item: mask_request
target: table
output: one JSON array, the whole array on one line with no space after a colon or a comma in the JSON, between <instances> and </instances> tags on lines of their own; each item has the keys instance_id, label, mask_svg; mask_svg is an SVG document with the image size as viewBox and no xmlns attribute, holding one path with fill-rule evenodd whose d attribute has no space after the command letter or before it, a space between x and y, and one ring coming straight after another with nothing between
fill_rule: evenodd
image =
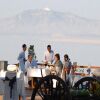
<instances>
[{"instance_id":1,"label":"table","mask_svg":"<svg viewBox=\"0 0 100 100\"><path fill-rule=\"evenodd\" d=\"M34 88L33 82L34 84L34 79L33 78L41 78L46 76L46 71L45 73L46 69L45 67L37 68L33 68L29 67L27 70L27 76L28 78L32 78L31 84L32 84L32 88Z\"/></svg>"},{"instance_id":2,"label":"table","mask_svg":"<svg viewBox=\"0 0 100 100\"><path fill-rule=\"evenodd\" d=\"M37 68L31 68L30 66L27 70L27 76L28 78L32 78L31 84L32 84L32 88L34 88L34 86L33 86L33 81L35 80L33 78L42 78L42 77L45 77L45 76L50 75L51 72L51 67L48 66L53 66L53 65L49 65L44 67L41 67L42 65L40 64L40 67ZM39 64L38 64L39 65ZM44 66L44 65L43 66Z\"/></svg>"}]
</instances>

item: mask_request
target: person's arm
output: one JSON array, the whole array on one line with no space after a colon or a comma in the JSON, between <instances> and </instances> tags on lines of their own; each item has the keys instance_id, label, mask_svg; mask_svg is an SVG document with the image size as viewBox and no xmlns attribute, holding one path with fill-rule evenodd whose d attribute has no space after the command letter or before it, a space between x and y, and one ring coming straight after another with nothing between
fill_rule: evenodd
<instances>
[{"instance_id":1,"label":"person's arm","mask_svg":"<svg viewBox=\"0 0 100 100\"><path fill-rule=\"evenodd\" d=\"M47 61L46 51L44 54L45 61Z\"/></svg>"},{"instance_id":2,"label":"person's arm","mask_svg":"<svg viewBox=\"0 0 100 100\"><path fill-rule=\"evenodd\" d=\"M27 72L28 64L29 63L25 62L25 75L27 75Z\"/></svg>"},{"instance_id":3,"label":"person's arm","mask_svg":"<svg viewBox=\"0 0 100 100\"><path fill-rule=\"evenodd\" d=\"M44 56L44 62L47 64L48 63L46 53L45 51Z\"/></svg>"},{"instance_id":4,"label":"person's arm","mask_svg":"<svg viewBox=\"0 0 100 100\"><path fill-rule=\"evenodd\" d=\"M72 65L71 61L69 61L69 66L68 66L71 70Z\"/></svg>"},{"instance_id":5,"label":"person's arm","mask_svg":"<svg viewBox=\"0 0 100 100\"><path fill-rule=\"evenodd\" d=\"M54 61L54 55L55 55L53 50L52 57L52 64Z\"/></svg>"},{"instance_id":6,"label":"person's arm","mask_svg":"<svg viewBox=\"0 0 100 100\"><path fill-rule=\"evenodd\" d=\"M24 59L22 55L22 53L20 53L18 57L19 62L20 61L24 61Z\"/></svg>"},{"instance_id":7,"label":"person's arm","mask_svg":"<svg viewBox=\"0 0 100 100\"><path fill-rule=\"evenodd\" d=\"M35 60L32 61L32 66L30 67L35 68L33 67L37 68L37 61Z\"/></svg>"},{"instance_id":8,"label":"person's arm","mask_svg":"<svg viewBox=\"0 0 100 100\"><path fill-rule=\"evenodd\" d=\"M63 67L63 66L62 62L59 62L57 66L62 69Z\"/></svg>"},{"instance_id":9,"label":"person's arm","mask_svg":"<svg viewBox=\"0 0 100 100\"><path fill-rule=\"evenodd\" d=\"M28 68L27 62L25 62L25 71L27 71L27 66Z\"/></svg>"},{"instance_id":10,"label":"person's arm","mask_svg":"<svg viewBox=\"0 0 100 100\"><path fill-rule=\"evenodd\" d=\"M25 63L27 60L25 58L25 54L24 53L20 53L18 57L18 61L21 62L23 62L25 65Z\"/></svg>"},{"instance_id":11,"label":"person's arm","mask_svg":"<svg viewBox=\"0 0 100 100\"><path fill-rule=\"evenodd\" d=\"M69 62L68 67L68 73L69 75L72 67L72 64L70 60Z\"/></svg>"}]
</instances>

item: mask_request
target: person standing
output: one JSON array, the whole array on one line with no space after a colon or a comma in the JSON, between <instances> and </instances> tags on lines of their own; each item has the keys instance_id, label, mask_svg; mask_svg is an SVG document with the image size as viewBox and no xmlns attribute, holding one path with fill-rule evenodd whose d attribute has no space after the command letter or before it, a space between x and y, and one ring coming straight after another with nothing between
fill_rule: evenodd
<instances>
[{"instance_id":1,"label":"person standing","mask_svg":"<svg viewBox=\"0 0 100 100\"><path fill-rule=\"evenodd\" d=\"M51 63L52 64L54 60L54 52L55 51L51 50L51 45L48 45L47 47L47 51L45 53L45 62L46 64Z\"/></svg>"},{"instance_id":2,"label":"person standing","mask_svg":"<svg viewBox=\"0 0 100 100\"><path fill-rule=\"evenodd\" d=\"M61 77L62 69L63 69L63 65L60 59L60 55L59 54L55 54L55 59L54 57L55 61L54 64L56 71L57 75L60 77Z\"/></svg>"},{"instance_id":3,"label":"person standing","mask_svg":"<svg viewBox=\"0 0 100 100\"><path fill-rule=\"evenodd\" d=\"M19 63L19 69L23 72L25 72L25 64L26 60L25 56L25 52L27 49L27 48L26 44L23 44L22 47L22 51L23 52L19 53L18 59Z\"/></svg>"},{"instance_id":4,"label":"person standing","mask_svg":"<svg viewBox=\"0 0 100 100\"><path fill-rule=\"evenodd\" d=\"M63 67L67 72L67 74L69 74L72 66L72 64L68 55L66 53L64 56Z\"/></svg>"}]
</instances>

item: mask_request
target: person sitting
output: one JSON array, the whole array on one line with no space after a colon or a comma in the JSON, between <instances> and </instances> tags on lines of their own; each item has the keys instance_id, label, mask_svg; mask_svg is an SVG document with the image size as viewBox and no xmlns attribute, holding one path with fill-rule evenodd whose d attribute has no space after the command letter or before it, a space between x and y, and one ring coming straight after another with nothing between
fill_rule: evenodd
<instances>
[{"instance_id":1,"label":"person sitting","mask_svg":"<svg viewBox=\"0 0 100 100\"><path fill-rule=\"evenodd\" d=\"M25 68L27 71L27 68L31 67L32 68L36 68L37 66L37 61L35 60L33 60L33 56L32 55L28 55L28 59L25 64Z\"/></svg>"},{"instance_id":2,"label":"person sitting","mask_svg":"<svg viewBox=\"0 0 100 100\"><path fill-rule=\"evenodd\" d=\"M59 54L55 54L54 61L55 59L54 65L58 76L61 77L61 76L63 65L60 59L60 55Z\"/></svg>"},{"instance_id":3,"label":"person sitting","mask_svg":"<svg viewBox=\"0 0 100 100\"><path fill-rule=\"evenodd\" d=\"M33 61L33 56L32 55L28 55L28 59L25 64L26 73L25 74L28 79L28 82L27 81L26 84L28 83L29 85L30 86L35 86L37 79L35 78L28 78L27 73L28 69L31 68L37 68L37 63L34 59ZM32 84L32 80L34 80L33 82Z\"/></svg>"}]
</instances>

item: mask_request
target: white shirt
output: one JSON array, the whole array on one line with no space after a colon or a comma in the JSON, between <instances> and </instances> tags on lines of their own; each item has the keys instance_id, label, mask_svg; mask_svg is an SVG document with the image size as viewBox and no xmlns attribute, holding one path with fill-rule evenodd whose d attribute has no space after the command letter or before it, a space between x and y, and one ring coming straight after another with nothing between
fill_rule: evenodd
<instances>
[{"instance_id":1,"label":"white shirt","mask_svg":"<svg viewBox=\"0 0 100 100\"><path fill-rule=\"evenodd\" d=\"M49 52L48 49L45 53L45 61L52 63L54 60L54 53L51 49L51 52Z\"/></svg>"},{"instance_id":2,"label":"white shirt","mask_svg":"<svg viewBox=\"0 0 100 100\"><path fill-rule=\"evenodd\" d=\"M25 64L25 67L26 71L29 67L33 68L37 67L37 63L34 59L32 62L30 62L27 60Z\"/></svg>"}]
</instances>

